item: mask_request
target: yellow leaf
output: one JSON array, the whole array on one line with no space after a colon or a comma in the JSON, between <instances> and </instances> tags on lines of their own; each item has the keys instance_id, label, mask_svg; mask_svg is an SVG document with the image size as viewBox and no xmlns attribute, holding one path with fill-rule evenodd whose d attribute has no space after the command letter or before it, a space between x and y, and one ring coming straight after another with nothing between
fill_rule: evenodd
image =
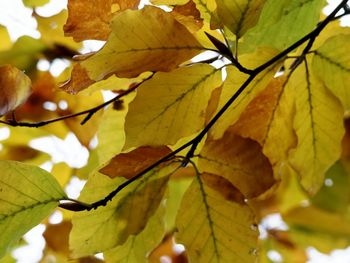
<instances>
[{"instance_id":1,"label":"yellow leaf","mask_svg":"<svg viewBox=\"0 0 350 263\"><path fill-rule=\"evenodd\" d=\"M164 214L165 210L163 205L161 205L153 216L149 220L144 230L137 235L130 236L126 242L121 246L119 246L111 250L109 250L104 253L104 257L107 262L120 263L148 263L147 256L161 241L163 237L164 233Z\"/></svg>"},{"instance_id":2,"label":"yellow leaf","mask_svg":"<svg viewBox=\"0 0 350 263\"><path fill-rule=\"evenodd\" d=\"M151 79L139 86L135 100L130 104L130 108L125 121L126 141L124 149L137 146L148 145L162 145L175 144L180 138L191 135L204 127L206 109L212 92L216 88L221 85L221 71L204 64L199 64L189 67L180 68L168 73L159 72Z\"/></svg>"},{"instance_id":3,"label":"yellow leaf","mask_svg":"<svg viewBox=\"0 0 350 263\"><path fill-rule=\"evenodd\" d=\"M248 104L260 91L264 89L269 82L273 77L279 66L280 65L275 65L268 68L256 76L255 78L245 89L231 105L218 121L216 123L210 131L211 136L215 139L221 138L227 128L234 124L238 119L240 115ZM238 90L248 78L248 75L241 72L236 68L232 66L228 66L226 69L227 73L227 77L224 83L218 107L219 110ZM248 68L252 69L263 64L275 55L277 51L270 49L258 49L255 53L242 55L239 59L240 63Z\"/></svg>"},{"instance_id":4,"label":"yellow leaf","mask_svg":"<svg viewBox=\"0 0 350 263\"><path fill-rule=\"evenodd\" d=\"M293 167L298 173L301 178L301 185L311 194L315 194L323 184L324 174L333 163L340 157L341 145L341 140L344 133L343 122L343 109L339 101L330 92L314 75L303 63L295 70L288 83L295 92L296 109L296 113L294 121L294 128L297 134L298 142L296 149L291 152L290 161Z\"/></svg>"},{"instance_id":5,"label":"yellow leaf","mask_svg":"<svg viewBox=\"0 0 350 263\"><path fill-rule=\"evenodd\" d=\"M259 196L271 187L275 182L273 175L271 166L267 158L263 155L261 147L259 144L252 140L243 138L235 134L230 129L227 130L222 139L216 140L208 139L200 153L200 158L198 163L200 171L219 174L229 181L236 187L248 198Z\"/></svg>"},{"instance_id":6,"label":"yellow leaf","mask_svg":"<svg viewBox=\"0 0 350 263\"><path fill-rule=\"evenodd\" d=\"M281 77L272 79L266 88L257 95L248 105L242 113L239 119L232 128L239 135L246 138L250 138L258 142L263 147L263 153L267 156L274 168L276 178L279 177L280 171L280 165L283 165L287 161L289 150L296 145L296 138L293 127L293 119L295 111L294 102L294 94L291 88L286 88L289 77Z\"/></svg>"},{"instance_id":7,"label":"yellow leaf","mask_svg":"<svg viewBox=\"0 0 350 263\"><path fill-rule=\"evenodd\" d=\"M348 50L350 38L350 34L348 35L337 35L328 39L322 46L315 51L315 55L313 61L313 66L315 74L323 81L327 88L331 90L333 94L337 96L343 105L346 110L350 110L350 92L348 86L350 79L350 56Z\"/></svg>"},{"instance_id":8,"label":"yellow leaf","mask_svg":"<svg viewBox=\"0 0 350 263\"><path fill-rule=\"evenodd\" d=\"M141 172L149 166L156 162L171 152L169 148L165 146L153 147L147 146L143 146L145 147L140 147L127 153L123 153L119 154L112 158L108 164L98 171L112 178L119 176L129 179Z\"/></svg>"},{"instance_id":9,"label":"yellow leaf","mask_svg":"<svg viewBox=\"0 0 350 263\"><path fill-rule=\"evenodd\" d=\"M0 229L1 233L0 238L0 258L5 254L6 250L21 238L23 234L39 223L57 206L60 199L66 198L65 194L55 179L46 171L34 166L12 161L0 161L1 178L0 179Z\"/></svg>"},{"instance_id":10,"label":"yellow leaf","mask_svg":"<svg viewBox=\"0 0 350 263\"><path fill-rule=\"evenodd\" d=\"M38 30L41 34L41 40L46 43L50 46L57 45L69 48L69 49L76 50L81 48L82 44L74 42L71 38L68 38L64 36L63 26L67 19L68 13L67 15L67 10L62 10L61 12L53 16L48 17L44 17L34 14L38 24ZM84 13L86 12L81 12Z\"/></svg>"},{"instance_id":11,"label":"yellow leaf","mask_svg":"<svg viewBox=\"0 0 350 263\"><path fill-rule=\"evenodd\" d=\"M75 0L68 0L68 19L64 27L65 36L72 36L76 42L89 39L106 40L111 30L110 27L110 22L113 17L113 12L123 10L130 8L137 8L140 0L97 0L93 1Z\"/></svg>"},{"instance_id":12,"label":"yellow leaf","mask_svg":"<svg viewBox=\"0 0 350 263\"><path fill-rule=\"evenodd\" d=\"M177 243L181 243L185 246L190 262L202 263L203 262L220 262L224 263L231 262L256 262L258 232L253 213L247 204L234 201L226 198L222 193L232 192L238 191L233 188L223 189L213 189L204 183L202 175L197 175L184 196L178 214L176 221L177 232L175 236Z\"/></svg>"},{"instance_id":13,"label":"yellow leaf","mask_svg":"<svg viewBox=\"0 0 350 263\"><path fill-rule=\"evenodd\" d=\"M31 82L30 78L17 68L10 65L4 65L0 67L0 116L5 114L8 112L13 110L20 105L27 99L31 92Z\"/></svg>"},{"instance_id":14,"label":"yellow leaf","mask_svg":"<svg viewBox=\"0 0 350 263\"><path fill-rule=\"evenodd\" d=\"M246 0L216 0L217 5L216 14L217 15L215 19L219 21L217 22L226 26L239 38L244 35L245 32L256 24L259 18L260 14L266 0L252 0L254 1Z\"/></svg>"},{"instance_id":15,"label":"yellow leaf","mask_svg":"<svg viewBox=\"0 0 350 263\"><path fill-rule=\"evenodd\" d=\"M7 50L12 46L11 40L9 34L5 26L0 25L0 38L2 42L0 47L0 51Z\"/></svg>"},{"instance_id":16,"label":"yellow leaf","mask_svg":"<svg viewBox=\"0 0 350 263\"><path fill-rule=\"evenodd\" d=\"M103 114L99 128L97 134L99 144L97 148L98 161L100 165L104 164L114 157L116 155L120 153L124 145L125 141L124 123L126 114L127 114L130 101L135 97L135 92L123 98L121 102L123 107L122 109L116 109L113 107L109 107Z\"/></svg>"},{"instance_id":17,"label":"yellow leaf","mask_svg":"<svg viewBox=\"0 0 350 263\"><path fill-rule=\"evenodd\" d=\"M136 235L142 231L145 227L149 218L155 213L163 197L169 177L176 171L177 167L173 165L169 165L163 168L157 168L144 175L143 178L131 184L124 189L105 206L88 212L81 212L76 214L73 218L73 226L70 238L70 248L72 249L74 257L79 257L105 251L116 247L125 243L130 235ZM101 174L95 173L88 181L83 191L80 199L86 202L93 202L102 199L125 180L119 177L112 179Z\"/></svg>"},{"instance_id":18,"label":"yellow leaf","mask_svg":"<svg viewBox=\"0 0 350 263\"><path fill-rule=\"evenodd\" d=\"M203 49L191 33L181 24L174 19L172 15L158 8L147 5L144 9L135 11L127 10L114 17L111 25L112 31L106 44L100 51L84 60L81 64L87 71L90 78L97 81L102 79L111 74L115 74L119 77L136 77L141 73L147 71L169 71L173 69L183 62L198 54Z\"/></svg>"}]
</instances>

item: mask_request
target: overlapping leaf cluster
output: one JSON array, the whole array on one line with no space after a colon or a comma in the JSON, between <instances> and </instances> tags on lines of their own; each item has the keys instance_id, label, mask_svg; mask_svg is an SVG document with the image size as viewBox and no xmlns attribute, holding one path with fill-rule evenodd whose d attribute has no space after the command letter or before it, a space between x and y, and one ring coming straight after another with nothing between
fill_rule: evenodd
<instances>
[{"instance_id":1,"label":"overlapping leaf cluster","mask_svg":"<svg viewBox=\"0 0 350 263\"><path fill-rule=\"evenodd\" d=\"M112 0L85 1L68 0L68 10L49 18L42 18L34 12L42 38L22 37L0 49L0 110L3 126L10 131L9 137L2 141L0 189L0 227L3 233L0 238L0 257L27 231L42 220L58 205L76 213L63 212L64 221L58 225L49 224L44 234L47 244L43 261L53 256L62 263L69 257L79 262L99 262L93 255L102 252L106 262L158 262L161 256L167 255L176 262L272 262L270 251L278 252L284 262L303 262L307 260L306 248L312 246L327 253L336 248L343 248L350 245L349 194L350 125L347 117L350 105L350 54L350 30L339 26L335 11L323 21L322 10L326 3L322 0L294 1L261 0L153 0L152 4L139 8L140 1ZM52 135L63 138L70 132L74 133L81 143L89 149L90 157L86 167L75 169L63 163L55 164L50 174L37 167L51 158L27 145L32 139ZM57 78L35 68L40 59L51 63L56 59L69 59L70 67ZM78 200L69 199L62 189L75 176L88 180ZM86 54L79 54L80 40L105 40L104 46L98 51ZM266 218L275 213L281 214L289 229L270 228L264 224ZM116 97L103 104L101 90L112 90ZM184 245L185 251L180 253L173 250L174 242ZM28 6L43 5L46 1L24 1ZM345 0L337 8L346 14L349 10ZM44 109L46 102L56 105L56 109ZM98 143L95 149L90 142L96 134ZM0 33L6 40L6 28L0 28ZM259 239L259 223L264 234ZM203 52L208 55L192 59Z\"/></svg>"}]
</instances>

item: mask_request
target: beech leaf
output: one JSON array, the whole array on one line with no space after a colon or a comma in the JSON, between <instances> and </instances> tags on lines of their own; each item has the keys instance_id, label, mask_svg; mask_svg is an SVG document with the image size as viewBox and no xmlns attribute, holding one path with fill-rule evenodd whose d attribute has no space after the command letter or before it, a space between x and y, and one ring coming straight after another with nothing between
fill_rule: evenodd
<instances>
[{"instance_id":1,"label":"beech leaf","mask_svg":"<svg viewBox=\"0 0 350 263\"><path fill-rule=\"evenodd\" d=\"M0 168L1 172L0 183L0 229L1 233L0 238L0 258L6 253L7 249L13 245L29 230L38 224L56 208L59 200L66 198L65 194L53 176L41 168L13 161L0 161Z\"/></svg>"},{"instance_id":2,"label":"beech leaf","mask_svg":"<svg viewBox=\"0 0 350 263\"><path fill-rule=\"evenodd\" d=\"M31 82L30 78L21 71L15 67L10 65L4 65L0 67L0 116L5 114L8 112L13 110L24 102L29 96L31 92Z\"/></svg>"},{"instance_id":3,"label":"beech leaf","mask_svg":"<svg viewBox=\"0 0 350 263\"><path fill-rule=\"evenodd\" d=\"M180 138L191 135L204 127L205 117L205 113L212 91L216 88L221 85L221 71L203 63L188 67L180 68L168 73L156 73L153 78L139 86L136 98L131 104L125 121L126 141L124 149L136 146L147 145L167 145L175 144Z\"/></svg>"},{"instance_id":4,"label":"beech leaf","mask_svg":"<svg viewBox=\"0 0 350 263\"><path fill-rule=\"evenodd\" d=\"M192 34L170 14L158 8L151 6L147 6L141 10L127 10L114 17L111 25L112 31L105 46L99 51L80 63L87 71L90 78L94 80L100 80L109 75L115 74L119 77L135 77L146 71L170 71L181 63L192 58L204 49L201 46Z\"/></svg>"},{"instance_id":5,"label":"beech leaf","mask_svg":"<svg viewBox=\"0 0 350 263\"><path fill-rule=\"evenodd\" d=\"M222 194L229 194L238 191L231 186L223 189L212 188L204 183L206 182L202 179L202 175L197 175L183 197L178 213L176 221L177 232L175 236L177 242L185 245L190 262L216 262L220 263L233 262L256 262L258 231L253 212L246 204L235 200L229 199ZM214 175L203 175L205 176L216 176ZM227 181L224 183L231 185Z\"/></svg>"}]
</instances>

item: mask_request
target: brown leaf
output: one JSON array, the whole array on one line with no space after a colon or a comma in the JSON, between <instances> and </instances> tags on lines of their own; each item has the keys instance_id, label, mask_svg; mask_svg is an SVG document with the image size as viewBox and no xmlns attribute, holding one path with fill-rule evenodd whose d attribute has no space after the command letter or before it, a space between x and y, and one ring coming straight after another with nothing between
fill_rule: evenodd
<instances>
[{"instance_id":1,"label":"brown leaf","mask_svg":"<svg viewBox=\"0 0 350 263\"><path fill-rule=\"evenodd\" d=\"M120 11L128 9L136 9L140 1L138 0L97 0L93 1L77 0L69 0L68 7L69 15L66 23L64 26L64 31L66 36L72 36L75 41L81 41L89 39L106 40L111 30L110 27L110 23L115 11Z\"/></svg>"},{"instance_id":2,"label":"brown leaf","mask_svg":"<svg viewBox=\"0 0 350 263\"><path fill-rule=\"evenodd\" d=\"M95 83L95 81L90 79L85 69L78 63L77 63L73 65L73 68L71 74L71 78L62 85L59 87L63 90L70 94L76 94L80 91L88 87L94 83Z\"/></svg>"},{"instance_id":3,"label":"brown leaf","mask_svg":"<svg viewBox=\"0 0 350 263\"><path fill-rule=\"evenodd\" d=\"M189 2L183 5L176 5L173 9L171 13L176 19L178 21L189 29L189 31L193 33L203 27L203 20L200 16L200 11L196 8L196 4L191 0Z\"/></svg>"},{"instance_id":4,"label":"brown leaf","mask_svg":"<svg viewBox=\"0 0 350 263\"><path fill-rule=\"evenodd\" d=\"M68 243L69 239L69 234L71 230L72 226L71 222L69 221L64 221L58 224L51 224L47 225L47 227L43 235L45 239L47 246L54 251L68 256L69 252L69 247Z\"/></svg>"},{"instance_id":5,"label":"brown leaf","mask_svg":"<svg viewBox=\"0 0 350 263\"><path fill-rule=\"evenodd\" d=\"M100 172L112 178L119 176L129 179L131 178L146 168L150 165L157 161L171 152L169 148L165 146L153 147L147 146L143 146L145 147L140 147L130 152L126 153L122 153L115 156L109 163L109 164L102 168Z\"/></svg>"},{"instance_id":6,"label":"brown leaf","mask_svg":"<svg viewBox=\"0 0 350 263\"><path fill-rule=\"evenodd\" d=\"M275 182L271 165L266 157L262 152L261 146L255 141L236 135L231 129L227 130L222 138L218 140L213 140L209 138L200 154L200 159L198 164L201 171L209 173L219 174L230 182L242 192L245 197L250 198L258 196L270 188Z\"/></svg>"},{"instance_id":7,"label":"brown leaf","mask_svg":"<svg viewBox=\"0 0 350 263\"><path fill-rule=\"evenodd\" d=\"M201 177L206 185L215 190L219 193L226 199L230 201L233 201L242 204L244 203L244 197L242 193L231 183L228 180L221 176L207 173L202 173Z\"/></svg>"},{"instance_id":8,"label":"brown leaf","mask_svg":"<svg viewBox=\"0 0 350 263\"><path fill-rule=\"evenodd\" d=\"M17 68L7 64L0 66L0 117L8 112L13 110L20 105L27 99L31 92L31 82L30 78Z\"/></svg>"}]
</instances>

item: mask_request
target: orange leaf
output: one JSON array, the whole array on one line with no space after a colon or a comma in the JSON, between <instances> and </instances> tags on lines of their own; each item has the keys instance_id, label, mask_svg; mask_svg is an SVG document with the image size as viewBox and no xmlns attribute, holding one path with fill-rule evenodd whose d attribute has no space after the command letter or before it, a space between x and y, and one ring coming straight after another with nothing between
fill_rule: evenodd
<instances>
[{"instance_id":1,"label":"orange leaf","mask_svg":"<svg viewBox=\"0 0 350 263\"><path fill-rule=\"evenodd\" d=\"M97 0L93 1L77 0L70 0L68 3L68 7L69 15L66 23L64 26L65 35L73 37L75 41L81 41L89 39L106 40L111 30L110 27L110 22L113 16L113 9L119 11L131 8L136 9L140 1L138 0Z\"/></svg>"},{"instance_id":2,"label":"orange leaf","mask_svg":"<svg viewBox=\"0 0 350 263\"><path fill-rule=\"evenodd\" d=\"M143 146L145 147L140 147L130 152L126 153L122 153L115 156L109 163L109 164L102 168L100 172L112 178L119 176L129 179L131 178L146 168L171 152L169 148L165 146L153 147L147 146Z\"/></svg>"}]
</instances>

